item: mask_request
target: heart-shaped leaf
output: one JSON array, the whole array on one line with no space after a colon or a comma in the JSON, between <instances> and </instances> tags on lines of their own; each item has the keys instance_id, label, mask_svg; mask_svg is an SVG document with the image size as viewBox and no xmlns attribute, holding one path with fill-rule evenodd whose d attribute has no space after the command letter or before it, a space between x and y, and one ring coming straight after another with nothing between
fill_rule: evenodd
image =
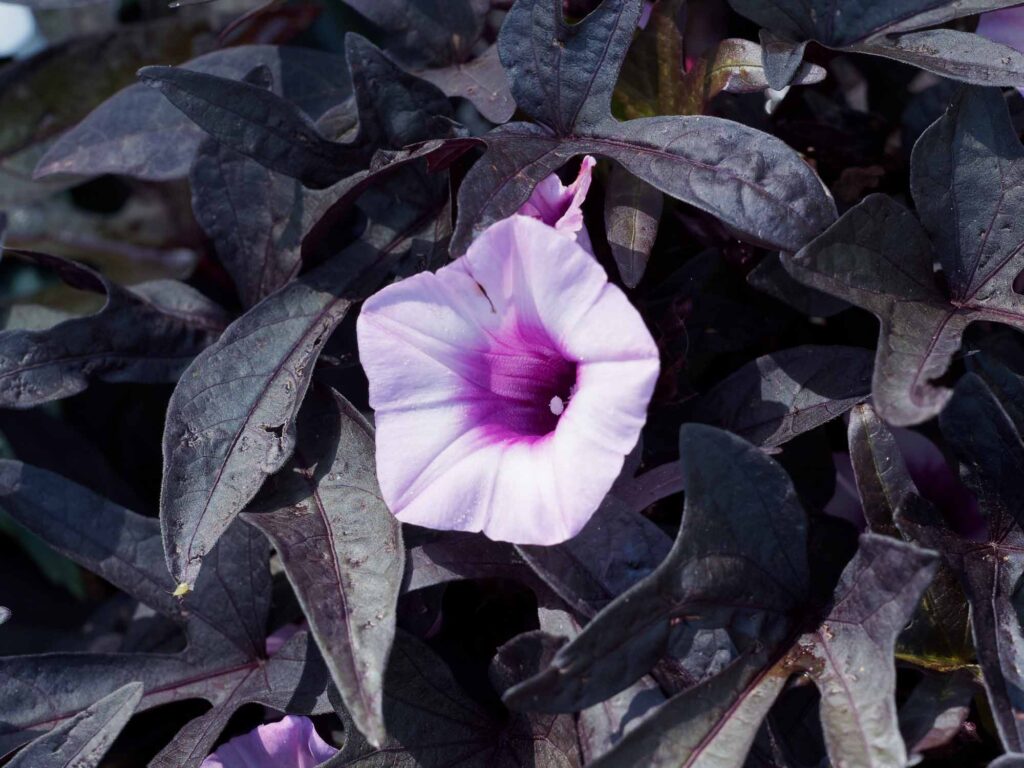
<instances>
[{"instance_id":1,"label":"heart-shaped leaf","mask_svg":"<svg viewBox=\"0 0 1024 768\"><path fill-rule=\"evenodd\" d=\"M385 737L382 704L384 670L395 633L396 605L403 578L404 551L399 524L381 500L375 472L373 431L356 410L333 390L314 390L302 405L297 424L297 447L291 461L267 484L243 518L263 531L272 543L284 567L341 696L359 731L375 746L381 746Z\"/></svg>"},{"instance_id":2,"label":"heart-shaped leaf","mask_svg":"<svg viewBox=\"0 0 1024 768\"><path fill-rule=\"evenodd\" d=\"M738 12L764 27L774 45L766 48L765 66L772 74L773 88L780 88L789 84L807 42L813 41L830 48L867 53L910 63L937 74L980 85L1024 86L1024 55L1007 46L991 42L977 35L946 29L928 29L959 18L1018 4L1018 0L903 0L850 5L823 0L730 0L730 5Z\"/></svg>"},{"instance_id":3,"label":"heart-shaped leaf","mask_svg":"<svg viewBox=\"0 0 1024 768\"><path fill-rule=\"evenodd\" d=\"M754 644L768 649L783 641L792 627L790 613L807 602L809 589L806 541L806 520L785 470L753 446L730 433L703 425L687 424L680 432L680 457L687 497L682 526L672 549L656 570L600 611L574 640L560 650L545 671L506 692L505 699L512 707L545 711L575 711L607 699L650 670L662 655L684 658L701 628L732 628L736 647Z\"/></svg>"},{"instance_id":4,"label":"heart-shaped leaf","mask_svg":"<svg viewBox=\"0 0 1024 768\"><path fill-rule=\"evenodd\" d=\"M93 176L105 173L116 173L149 180L160 181L186 177L205 133L157 91L135 82L105 101L56 141L39 161L35 171L37 177L56 175ZM223 49L196 58L180 66L191 71L238 80L258 66L269 67L276 93L314 119L349 96L351 89L347 65L344 58L304 48L251 45Z\"/></svg>"},{"instance_id":5,"label":"heart-shaped leaf","mask_svg":"<svg viewBox=\"0 0 1024 768\"><path fill-rule=\"evenodd\" d=\"M329 710L326 691L330 676L306 632L296 634L268 658L265 637L270 596L269 549L263 535L241 522L223 536L194 587L180 599L173 596L175 585L164 565L158 521L131 512L56 475L12 461L0 461L0 508L48 544L183 628L188 645L180 653L62 653L0 657L0 722L0 754L7 752L85 710L101 698L136 680L145 686L138 708L142 710L183 699L202 698L214 705L206 714L191 722L151 764L163 768L193 768L201 762L236 709L251 701L281 710L307 714Z\"/></svg>"},{"instance_id":6,"label":"heart-shaped leaf","mask_svg":"<svg viewBox=\"0 0 1024 768\"><path fill-rule=\"evenodd\" d=\"M69 286L105 296L106 302L98 313L83 317L70 317L40 330L10 328L0 331L0 406L25 408L76 394L87 388L91 379L116 382L174 382L197 354L210 345L228 323L225 311L191 287L172 280L156 280L124 289L85 266L58 257L28 252L15 252L19 256L54 272Z\"/></svg>"},{"instance_id":7,"label":"heart-shaped leaf","mask_svg":"<svg viewBox=\"0 0 1024 768\"><path fill-rule=\"evenodd\" d=\"M846 213L837 223L794 256L783 256L785 266L799 281L875 313L881 324L873 381L873 395L881 416L894 425L917 424L937 414L949 399L951 391L933 382L946 371L968 324L982 319L1024 329L1024 301L1013 289L1013 282L1024 266L1024 225L1016 214L1024 194L1024 154L999 91L972 89L964 91L946 114L922 135L913 152L912 187L921 223L906 209L886 196L872 195ZM938 282L933 267L936 258L942 266L945 285Z\"/></svg>"},{"instance_id":8,"label":"heart-shaped leaf","mask_svg":"<svg viewBox=\"0 0 1024 768\"><path fill-rule=\"evenodd\" d=\"M987 518L987 533L982 541L964 539L954 532L931 505L917 497L910 497L900 508L896 523L907 537L940 551L947 565L958 575L971 607L970 618L977 656L1000 737L1008 751L1021 752L1024 745L1024 680L1020 671L1024 660L1024 638L1019 617L1021 594L1018 587L1024 568L1024 537L1019 500L1024 489L1024 423L1016 418L1024 407L1024 382L1007 374L1000 379L1004 389L997 394L976 374L967 374L957 386L955 394L939 418L943 434L960 463L965 482L976 493L981 510Z\"/></svg>"},{"instance_id":9,"label":"heart-shaped leaf","mask_svg":"<svg viewBox=\"0 0 1024 768\"><path fill-rule=\"evenodd\" d=\"M869 395L873 354L868 350L852 347L807 345L763 356L742 367L721 382L697 403L694 410L700 420L728 429L761 447L774 448L841 415Z\"/></svg>"},{"instance_id":10,"label":"heart-shaped leaf","mask_svg":"<svg viewBox=\"0 0 1024 768\"><path fill-rule=\"evenodd\" d=\"M796 250L834 220L834 207L813 171L791 149L772 137L733 122L707 117L655 117L619 122L611 116L612 93L641 11L642 0L606 0L579 24L567 26L557 4L540 0L518 0L505 19L498 46L518 106L539 124L509 123L483 136L488 152L469 172L459 191L459 217L453 242L454 253L464 252L473 237L492 223L515 212L527 200L535 185L577 154L591 154L609 157L655 188L717 216L740 235L754 242Z\"/></svg>"},{"instance_id":11,"label":"heart-shaped leaf","mask_svg":"<svg viewBox=\"0 0 1024 768\"><path fill-rule=\"evenodd\" d=\"M114 740L131 717L143 694L143 684L134 681L119 688L26 746L7 765L13 768L96 768Z\"/></svg>"},{"instance_id":12,"label":"heart-shaped leaf","mask_svg":"<svg viewBox=\"0 0 1024 768\"><path fill-rule=\"evenodd\" d=\"M898 727L895 696L896 671L892 655L896 637L908 619L935 571L936 554L886 537L867 534L862 537L859 550L843 572L824 618L815 630L803 633L780 659L762 645L742 654L725 671L678 695L652 712L594 765L603 768L624 768L628 766L726 768L743 764L761 722L791 675L807 674L821 690L820 712L825 739L832 762L879 768L906 764L906 750Z\"/></svg>"}]
</instances>

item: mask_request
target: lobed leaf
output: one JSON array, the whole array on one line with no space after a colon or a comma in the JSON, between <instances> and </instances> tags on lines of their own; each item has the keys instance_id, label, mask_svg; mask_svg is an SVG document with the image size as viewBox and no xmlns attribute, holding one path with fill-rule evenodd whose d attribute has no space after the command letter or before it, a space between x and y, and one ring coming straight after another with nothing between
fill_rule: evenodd
<instances>
[{"instance_id":1,"label":"lobed leaf","mask_svg":"<svg viewBox=\"0 0 1024 768\"><path fill-rule=\"evenodd\" d=\"M741 236L758 243L795 251L834 219L834 207L813 171L788 147L775 138L733 122L710 117L649 117L620 123L611 116L611 98L640 10L641 0L606 0L579 24L567 26L556 4L537 0L519 0L508 14L499 39L499 48L518 106L541 124L509 123L483 136L488 152L468 173L459 191L459 216L452 249L461 254L475 235L492 223L515 212L527 200L535 185L577 154L595 154L613 159L651 186L717 216Z\"/></svg>"},{"instance_id":2,"label":"lobed leaf","mask_svg":"<svg viewBox=\"0 0 1024 768\"><path fill-rule=\"evenodd\" d=\"M304 403L297 422L297 447L291 460L267 485L242 518L262 531L274 545L347 710L361 733L379 748L385 739L382 697L385 667L395 633L396 605L403 578L405 556L400 527L380 497L375 472L373 430L349 403L333 390L314 390Z\"/></svg>"},{"instance_id":3,"label":"lobed leaf","mask_svg":"<svg viewBox=\"0 0 1024 768\"><path fill-rule=\"evenodd\" d=\"M16 252L19 256L54 271L68 286L106 296L101 311L85 317L70 317L38 330L10 328L0 331L0 407L26 408L77 394L87 388L90 380L155 383L175 381L193 358L215 340L228 321L223 310L190 286L172 280L156 280L124 289L83 265L57 257L28 252Z\"/></svg>"}]
</instances>

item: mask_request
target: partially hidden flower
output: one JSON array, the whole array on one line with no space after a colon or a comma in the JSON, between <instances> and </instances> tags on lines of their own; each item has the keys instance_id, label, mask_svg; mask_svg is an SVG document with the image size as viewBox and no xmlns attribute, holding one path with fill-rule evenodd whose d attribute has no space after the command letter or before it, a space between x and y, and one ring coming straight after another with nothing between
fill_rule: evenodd
<instances>
[{"instance_id":1,"label":"partially hidden flower","mask_svg":"<svg viewBox=\"0 0 1024 768\"><path fill-rule=\"evenodd\" d=\"M596 159L588 155L583 158L577 177L569 186L565 186L556 174L549 175L536 186L527 202L520 207L518 214L539 220L553 227L560 233L577 241L587 252L594 253L584 222L582 206L591 186L593 169L596 164Z\"/></svg>"},{"instance_id":2,"label":"partially hidden flower","mask_svg":"<svg viewBox=\"0 0 1024 768\"><path fill-rule=\"evenodd\" d=\"M338 750L328 744L319 736L308 718L299 716L287 715L280 721L261 725L248 733L229 740L203 761L200 768L313 768L337 754Z\"/></svg>"},{"instance_id":3,"label":"partially hidden flower","mask_svg":"<svg viewBox=\"0 0 1024 768\"><path fill-rule=\"evenodd\" d=\"M949 464L939 447L925 436L913 430L893 427L892 433L908 474L920 496L933 504L953 530L965 538L979 540L985 536L986 524L974 495ZM865 525L864 514L850 457L846 454L834 454L837 475L836 491L826 507L828 513L848 520L863 529Z\"/></svg>"},{"instance_id":4,"label":"partially hidden flower","mask_svg":"<svg viewBox=\"0 0 1024 768\"><path fill-rule=\"evenodd\" d=\"M659 369L657 348L640 316L591 255L550 226L522 215L493 224L477 238L463 257L434 273L420 273L383 289L366 302L357 324L360 357L369 380L370 403L376 413L378 477L384 501L401 521L437 529L481 531L493 539L526 544L556 544L575 535L598 508L638 438Z\"/></svg>"},{"instance_id":5,"label":"partially hidden flower","mask_svg":"<svg viewBox=\"0 0 1024 768\"><path fill-rule=\"evenodd\" d=\"M1024 52L1024 6L1018 6L984 13L980 15L976 33L994 42L1003 44L1020 51ZM1024 87L1020 91L1024 94Z\"/></svg>"}]
</instances>

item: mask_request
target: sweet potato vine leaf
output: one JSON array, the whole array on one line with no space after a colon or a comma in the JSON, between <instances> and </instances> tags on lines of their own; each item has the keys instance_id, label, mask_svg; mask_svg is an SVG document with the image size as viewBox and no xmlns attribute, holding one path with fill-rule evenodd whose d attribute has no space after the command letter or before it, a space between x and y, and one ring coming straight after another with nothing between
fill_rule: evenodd
<instances>
[{"instance_id":1,"label":"sweet potato vine leaf","mask_svg":"<svg viewBox=\"0 0 1024 768\"><path fill-rule=\"evenodd\" d=\"M897 0L883 2L846 4L823 0L728 0L735 10L765 28L773 44L766 46L765 68L774 74L772 86L778 89L788 84L800 61L807 42L813 41L830 48L871 54L909 63L937 74L973 84L999 86L1024 86L1024 55L1010 47L993 42L974 34L950 29L928 29L959 18L1018 4L1019 0Z\"/></svg>"},{"instance_id":2,"label":"sweet potato vine leaf","mask_svg":"<svg viewBox=\"0 0 1024 768\"><path fill-rule=\"evenodd\" d=\"M499 37L499 50L518 106L538 123L508 123L483 136L488 151L469 171L459 191L459 215L452 251L463 253L475 235L494 222L517 211L538 182L575 156L588 153L616 160L628 171L658 189L717 216L744 239L781 248L797 249L831 223L835 215L834 206L814 172L798 155L778 139L730 121L709 117L660 116L620 122L611 115L612 94L641 10L642 0L606 0L582 21L570 27L562 17L559 4L545 0L518 0L508 13Z\"/></svg>"},{"instance_id":3,"label":"sweet potato vine leaf","mask_svg":"<svg viewBox=\"0 0 1024 768\"><path fill-rule=\"evenodd\" d=\"M719 383L695 405L695 414L700 421L728 429L761 447L774 448L841 415L869 395L873 355L869 350L851 347L807 345L762 356L742 367Z\"/></svg>"},{"instance_id":4,"label":"sweet potato vine leaf","mask_svg":"<svg viewBox=\"0 0 1024 768\"><path fill-rule=\"evenodd\" d=\"M380 187L363 192L356 207L369 219L361 237L322 264L268 297L233 323L217 342L187 368L170 400L164 436L164 474L161 498L161 519L169 569L180 582L193 583L203 558L238 513L254 497L266 477L283 467L295 447L295 420L323 345L354 303L371 294L385 277L412 260L421 270L447 235L448 188L446 174L430 175L410 165Z\"/></svg>"},{"instance_id":5,"label":"sweet potato vine leaf","mask_svg":"<svg viewBox=\"0 0 1024 768\"><path fill-rule=\"evenodd\" d=\"M203 131L155 90L141 83L133 83L109 98L58 139L40 160L34 172L37 178L61 175L89 177L105 173L114 173L156 181L186 177L204 135ZM351 90L345 58L304 48L263 45L247 45L218 50L191 60L180 66L189 70L235 80L239 80L256 67L265 66L270 69L276 94L292 103L313 119L317 119L331 107L346 100Z\"/></svg>"},{"instance_id":6,"label":"sweet potato vine leaf","mask_svg":"<svg viewBox=\"0 0 1024 768\"><path fill-rule=\"evenodd\" d=\"M805 674L815 681L821 693L820 714L828 751L834 765L846 764L876 768L906 764L906 750L898 727L895 694L896 672L892 654L895 641L933 575L937 559L935 553L882 536L864 534L855 557L844 570L820 625L802 634L774 664L770 649L761 646L741 655L720 674L676 696L645 717L632 731L593 765L602 768L626 768L630 766L726 768L743 764L762 720L791 676Z\"/></svg>"},{"instance_id":7,"label":"sweet potato vine leaf","mask_svg":"<svg viewBox=\"0 0 1024 768\"><path fill-rule=\"evenodd\" d=\"M869 404L855 406L850 416L848 435L851 462L864 515L871 532L907 539L896 526L896 517L901 507L919 494L892 433ZM970 626L966 599L955 571L942 562L931 585L925 592L915 617L897 643L897 656L921 666L945 670L955 669L970 664L974 655L970 637Z\"/></svg>"},{"instance_id":8,"label":"sweet potato vine leaf","mask_svg":"<svg viewBox=\"0 0 1024 768\"><path fill-rule=\"evenodd\" d=\"M711 100L720 93L751 93L765 91L770 86L762 62L762 48L754 42L733 38L722 40L688 67L684 67L684 39L680 22L685 13L683 0L663 0L654 6L650 19L629 50L614 95L614 111L628 119L661 115L693 115L705 113ZM801 64L793 78L794 84L809 84L819 82L825 78L825 70L817 65Z\"/></svg>"},{"instance_id":9,"label":"sweet potato vine leaf","mask_svg":"<svg viewBox=\"0 0 1024 768\"><path fill-rule=\"evenodd\" d=\"M404 550L399 524L381 499L375 473L373 430L357 411L335 391L316 387L306 399L298 418L296 449L291 461L268 482L243 518L266 534L278 554L345 705L359 731L376 747L385 739L382 698L384 671L395 633L396 605L403 578Z\"/></svg>"},{"instance_id":10,"label":"sweet potato vine leaf","mask_svg":"<svg viewBox=\"0 0 1024 768\"><path fill-rule=\"evenodd\" d=\"M16 255L54 272L70 287L106 296L105 304L97 314L64 319L48 327L31 329L11 327L9 321L0 333L0 407L26 408L73 395L85 390L92 379L114 382L174 382L195 356L214 341L227 324L228 317L222 309L190 286L171 280L155 280L127 288L114 284L98 273L78 263L40 253L7 251L7 256ZM23 311L22 319L31 319Z\"/></svg>"},{"instance_id":11,"label":"sweet potato vine leaf","mask_svg":"<svg viewBox=\"0 0 1024 768\"><path fill-rule=\"evenodd\" d=\"M131 717L143 694L143 685L137 681L124 685L32 742L19 752L7 765L13 768L96 768L114 740Z\"/></svg>"},{"instance_id":12,"label":"sweet potato vine leaf","mask_svg":"<svg viewBox=\"0 0 1024 768\"><path fill-rule=\"evenodd\" d=\"M211 554L193 590L180 599L173 596L175 584L165 568L158 522L134 513L52 473L9 460L0 463L0 508L51 546L183 628L188 645L180 653L61 653L0 657L0 750L2 755L92 706L95 702L131 682L141 682L145 690L137 708L141 710L184 699L204 698L214 706L203 715L189 723L150 765L165 768L191 768L201 763L236 708L253 701L287 712L307 713L328 711L328 674L312 641L304 631L296 634L268 658L265 639L270 595L269 548L261 533L242 523L232 527Z\"/></svg>"},{"instance_id":13,"label":"sweet potato vine leaf","mask_svg":"<svg viewBox=\"0 0 1024 768\"><path fill-rule=\"evenodd\" d=\"M905 535L922 544L939 550L948 566L958 575L971 607L970 618L974 643L998 732L1006 749L1013 752L1024 751L1024 678L1021 671L1024 660L1024 635L1020 623L1021 597L1019 582L1024 570L1024 532L1020 501L1024 485L1024 420L1020 419L1024 403L1024 382L1011 374L997 371L998 379L991 388L979 375L970 373L958 383L954 396L939 418L942 433L961 466L962 477L975 494L986 518L987 532L981 541L960 537L930 504L913 495L900 506L896 522Z\"/></svg>"},{"instance_id":14,"label":"sweet potato vine leaf","mask_svg":"<svg viewBox=\"0 0 1024 768\"><path fill-rule=\"evenodd\" d=\"M604 607L573 641L560 650L545 671L505 692L506 703L516 708L555 712L576 711L605 700L649 671L662 656L685 657L705 629L727 629L732 643L741 652L753 646L771 648L782 642L793 628L791 613L808 601L807 523L788 476L781 467L743 439L707 425L686 424L680 432L680 456L686 492L682 526L672 549L655 571Z\"/></svg>"},{"instance_id":15,"label":"sweet potato vine leaf","mask_svg":"<svg viewBox=\"0 0 1024 768\"><path fill-rule=\"evenodd\" d=\"M346 56L353 80L353 88L359 125L352 140L339 143L323 135L314 122L297 107L256 84L231 80L182 68L148 67L139 71L140 79L164 93L167 99L221 144L253 159L270 169L300 180L306 187L325 188L367 167L375 151L381 148L400 149L410 144L449 135L452 126L450 102L436 87L405 72L366 39L351 32L346 38Z\"/></svg>"},{"instance_id":16,"label":"sweet potato vine leaf","mask_svg":"<svg viewBox=\"0 0 1024 768\"><path fill-rule=\"evenodd\" d=\"M446 768L457 765L467 768L500 768L516 766L543 766L553 768L578 768L582 766L574 719L568 715L543 715L512 713L505 717L496 717L463 692L442 661L424 644L402 632L397 637L388 668L384 694L384 712L388 727L388 739L379 750L354 733L349 736L339 754L324 764L324 768ZM347 711L339 706L337 710L344 722L350 720Z\"/></svg>"},{"instance_id":17,"label":"sweet potato vine leaf","mask_svg":"<svg viewBox=\"0 0 1024 768\"><path fill-rule=\"evenodd\" d=\"M912 189L921 223L903 206L882 195L870 195L796 255L783 255L784 265L797 280L876 314L881 324L873 381L873 396L880 415L892 425L918 424L936 415L949 399L951 391L933 382L946 372L968 323L984 320L1024 329L1024 298L1013 291L1013 282L1024 266L1024 221L1017 215L1024 201L1024 153L999 90L967 88L915 145L912 158ZM944 281L938 279L932 266L938 260Z\"/></svg>"}]
</instances>

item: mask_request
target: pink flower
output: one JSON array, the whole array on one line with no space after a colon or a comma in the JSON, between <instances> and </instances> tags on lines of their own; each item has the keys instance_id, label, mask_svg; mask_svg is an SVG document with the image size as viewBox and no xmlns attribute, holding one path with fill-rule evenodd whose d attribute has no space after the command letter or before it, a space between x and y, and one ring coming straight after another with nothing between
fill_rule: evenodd
<instances>
[{"instance_id":1,"label":"pink flower","mask_svg":"<svg viewBox=\"0 0 1024 768\"><path fill-rule=\"evenodd\" d=\"M651 0L645 0L638 21L638 29L646 29L652 15L654 4Z\"/></svg>"},{"instance_id":2,"label":"pink flower","mask_svg":"<svg viewBox=\"0 0 1024 768\"><path fill-rule=\"evenodd\" d=\"M524 216L513 216L486 229L462 258L434 273L421 273L383 289L367 301L357 323L360 356L369 380L370 402L376 413L378 474L384 501L401 521L437 529L479 531L496 540L534 544L555 544L574 536L590 518L607 493L639 435L659 369L657 349L640 316L589 253L551 227Z\"/></svg>"},{"instance_id":3,"label":"pink flower","mask_svg":"<svg viewBox=\"0 0 1024 768\"><path fill-rule=\"evenodd\" d=\"M261 725L248 733L232 739L221 746L203 761L200 768L312 768L337 754L338 750L324 742L315 730L311 721L305 717L288 715L278 722Z\"/></svg>"},{"instance_id":4,"label":"pink flower","mask_svg":"<svg viewBox=\"0 0 1024 768\"><path fill-rule=\"evenodd\" d=\"M1017 6L981 14L976 30L977 34L994 42L1003 44L1020 51L1024 51L1024 6ZM1024 87L1020 91L1024 94Z\"/></svg>"},{"instance_id":5,"label":"pink flower","mask_svg":"<svg viewBox=\"0 0 1024 768\"><path fill-rule=\"evenodd\" d=\"M592 182L592 173L597 160L589 155L584 157L576 180L566 188L556 174L551 174L539 183L526 203L519 208L518 214L539 220L555 228L558 232L576 240L588 253L593 253L590 239L584 224L582 206Z\"/></svg>"}]
</instances>

